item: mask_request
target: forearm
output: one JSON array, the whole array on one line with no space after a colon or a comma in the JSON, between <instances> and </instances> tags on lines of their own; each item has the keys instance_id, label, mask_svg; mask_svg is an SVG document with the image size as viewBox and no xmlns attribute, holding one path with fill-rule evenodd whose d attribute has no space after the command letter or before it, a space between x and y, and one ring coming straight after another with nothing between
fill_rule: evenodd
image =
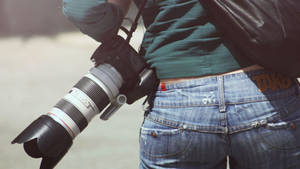
<instances>
[{"instance_id":1,"label":"forearm","mask_svg":"<svg viewBox=\"0 0 300 169\"><path fill-rule=\"evenodd\" d=\"M126 15L128 11L132 0L107 0L107 2L114 4L120 7L124 13L124 15Z\"/></svg>"},{"instance_id":2,"label":"forearm","mask_svg":"<svg viewBox=\"0 0 300 169\"><path fill-rule=\"evenodd\" d=\"M118 30L123 18L126 14L129 8L131 0L63 0L63 11L69 20L84 33L88 35L98 41L102 42L107 39L109 39L117 34Z\"/></svg>"}]
</instances>

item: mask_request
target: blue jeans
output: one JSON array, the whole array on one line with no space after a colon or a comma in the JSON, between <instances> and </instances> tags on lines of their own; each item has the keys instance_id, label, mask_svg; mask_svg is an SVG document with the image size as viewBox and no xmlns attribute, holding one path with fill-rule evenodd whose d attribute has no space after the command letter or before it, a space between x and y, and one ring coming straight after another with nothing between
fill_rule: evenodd
<instances>
[{"instance_id":1,"label":"blue jeans","mask_svg":"<svg viewBox=\"0 0 300 169\"><path fill-rule=\"evenodd\" d=\"M230 169L300 169L300 98L299 94L300 90L298 83L294 80L274 73L268 73L261 70L250 72L196 79L170 84L166 84L164 90L159 86L154 98L153 108L149 112L145 114L145 119L140 131L140 169L226 169L226 161L228 155L230 160Z\"/></svg>"}]
</instances>

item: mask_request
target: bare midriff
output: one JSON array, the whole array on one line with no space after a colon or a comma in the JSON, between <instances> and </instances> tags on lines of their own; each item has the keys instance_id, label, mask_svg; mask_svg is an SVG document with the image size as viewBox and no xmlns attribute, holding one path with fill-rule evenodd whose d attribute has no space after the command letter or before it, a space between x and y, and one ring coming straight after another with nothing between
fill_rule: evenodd
<instances>
[{"instance_id":1,"label":"bare midriff","mask_svg":"<svg viewBox=\"0 0 300 169\"><path fill-rule=\"evenodd\" d=\"M229 72L224 73L220 74L209 75L205 76L188 77L182 78L177 78L165 79L161 79L160 81L161 83L170 84L184 81L188 80L204 78L208 77L217 76L233 74L237 73L246 72L257 70L260 70L264 68L258 65L252 65L241 69L240 69Z\"/></svg>"}]
</instances>

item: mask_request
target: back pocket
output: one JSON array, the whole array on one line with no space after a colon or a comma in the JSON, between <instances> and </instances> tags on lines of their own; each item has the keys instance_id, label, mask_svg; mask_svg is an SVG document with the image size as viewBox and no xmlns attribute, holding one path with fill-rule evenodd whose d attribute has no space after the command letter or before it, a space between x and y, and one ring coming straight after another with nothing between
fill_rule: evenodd
<instances>
[{"instance_id":1,"label":"back pocket","mask_svg":"<svg viewBox=\"0 0 300 169\"><path fill-rule=\"evenodd\" d=\"M262 140L268 145L272 148L280 150L292 149L296 148L300 148L300 119L296 119L298 120L288 121L289 122L282 121L274 123L270 123L265 127L260 128L259 131Z\"/></svg>"},{"instance_id":2,"label":"back pocket","mask_svg":"<svg viewBox=\"0 0 300 169\"><path fill-rule=\"evenodd\" d=\"M163 125L157 124L147 119L146 118L144 124L141 129L140 134L140 150L145 156L155 158L159 158L175 156L181 156L185 151L190 143L189 135L188 132L181 129L175 128L171 128Z\"/></svg>"}]
</instances>

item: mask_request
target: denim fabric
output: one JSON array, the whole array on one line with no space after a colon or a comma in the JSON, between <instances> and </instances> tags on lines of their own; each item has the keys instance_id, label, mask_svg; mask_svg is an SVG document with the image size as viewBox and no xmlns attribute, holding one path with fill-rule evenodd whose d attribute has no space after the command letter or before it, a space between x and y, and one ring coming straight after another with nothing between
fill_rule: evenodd
<instances>
[{"instance_id":1,"label":"denim fabric","mask_svg":"<svg viewBox=\"0 0 300 169\"><path fill-rule=\"evenodd\" d=\"M154 105L151 111L145 114L145 119L140 132L140 169L226 169L226 161L228 155L230 160L230 169L300 169L300 106L299 85L296 81L277 74L265 72L261 70L257 71L196 79L172 84L166 84L163 90L159 87L154 99Z\"/></svg>"}]
</instances>

